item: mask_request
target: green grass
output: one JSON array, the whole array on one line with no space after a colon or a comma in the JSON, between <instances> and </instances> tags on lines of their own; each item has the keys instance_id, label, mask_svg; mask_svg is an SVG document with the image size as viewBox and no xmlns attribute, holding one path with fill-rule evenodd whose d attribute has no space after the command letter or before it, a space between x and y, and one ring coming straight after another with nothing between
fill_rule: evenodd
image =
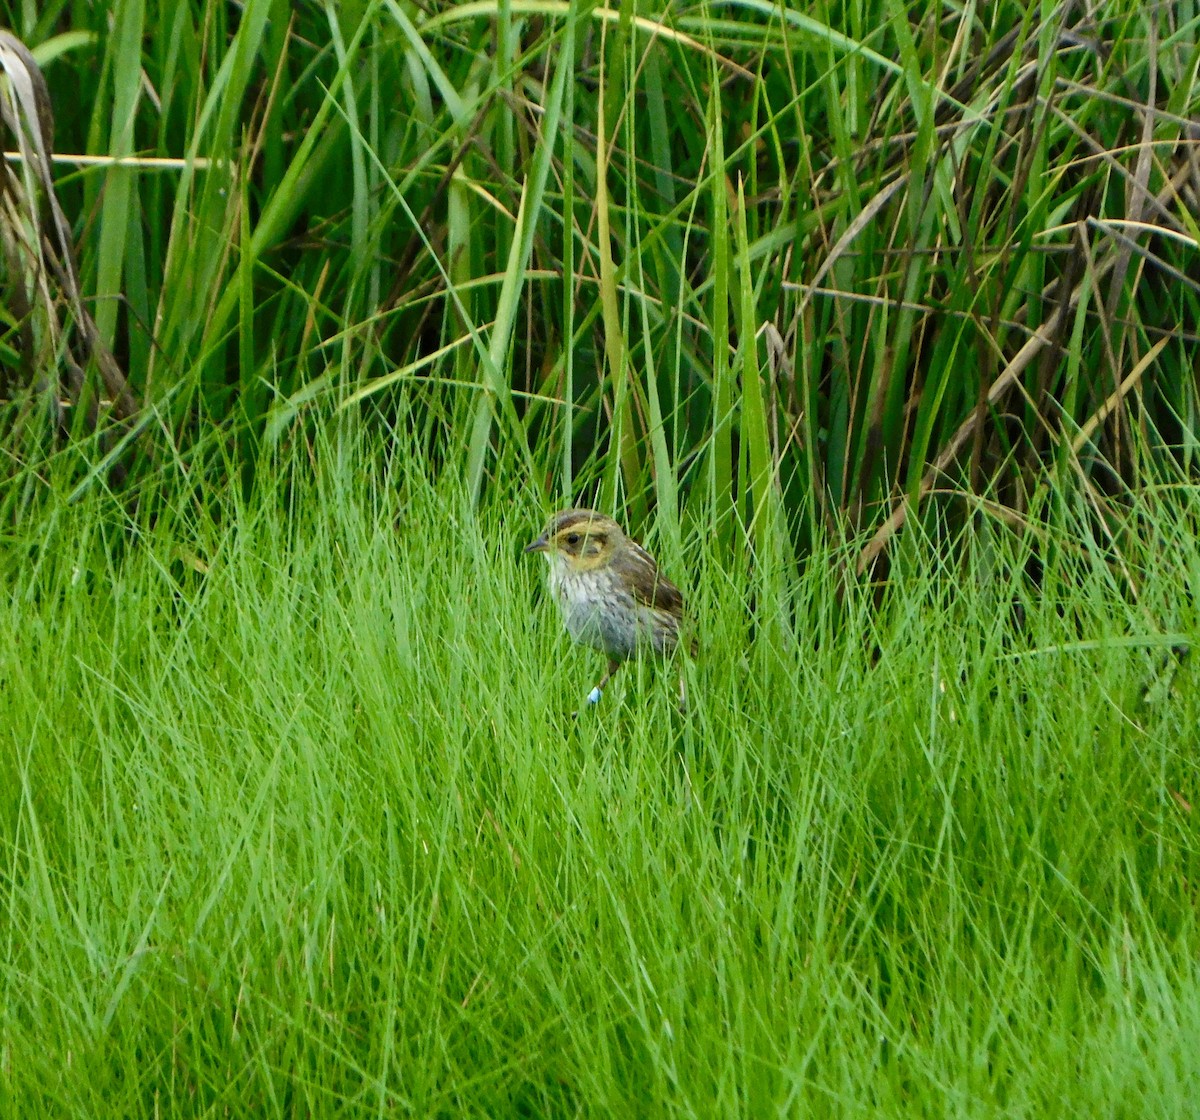
<instances>
[{"instance_id":1,"label":"green grass","mask_svg":"<svg viewBox=\"0 0 1200 1120\"><path fill-rule=\"evenodd\" d=\"M469 1115L1192 1116L1200 1085L1200 977L1196 915L1199 697L1186 661L1168 701L1142 703L1168 641L1145 618L1195 634L1200 494L1183 487L1151 493L1130 510L1126 551L1141 598L1132 606L1066 498L1050 504L1056 535L1036 587L1020 541L983 521L954 562L910 536L881 602L841 577L855 550L819 548L792 580L744 572L692 532L667 566L690 594L701 643L685 715L674 707L674 671L634 665L577 724L567 719L599 672L598 656L568 646L542 590L541 564L519 554L546 511L522 489L472 507L466 484L428 481L418 459L394 455L390 472L365 442L317 439L310 459L270 467L251 500L227 493L189 504L147 492L138 515L100 498L49 502L44 523L5 550L0 643L0 1111L7 1115Z\"/></svg>"},{"instance_id":2,"label":"green grass","mask_svg":"<svg viewBox=\"0 0 1200 1120\"><path fill-rule=\"evenodd\" d=\"M1200 1093L1196 668L1169 651L1196 634L1200 538L1194 359L1198 298L1192 144L1200 23L1190 5L715 1L610 4L84 0L0 3L0 15L45 66L58 152L166 157L168 164L56 165L54 182L79 259L78 291L37 255L45 185L26 170L0 226L0 1072L0 1115L468 1115L1193 1116ZM523 545L554 506L580 501L620 514L688 593L702 652L694 665L630 667L578 723L567 718L599 675L599 657L568 646ZM121 429L83 385L99 362Z\"/></svg>"}]
</instances>

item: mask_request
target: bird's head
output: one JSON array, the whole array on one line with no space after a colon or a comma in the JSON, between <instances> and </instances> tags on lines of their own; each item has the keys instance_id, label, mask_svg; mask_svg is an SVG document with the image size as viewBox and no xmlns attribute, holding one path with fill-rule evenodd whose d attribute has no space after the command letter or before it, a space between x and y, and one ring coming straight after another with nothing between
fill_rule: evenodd
<instances>
[{"instance_id":1,"label":"bird's head","mask_svg":"<svg viewBox=\"0 0 1200 1120\"><path fill-rule=\"evenodd\" d=\"M580 574L608 566L625 541L625 535L618 523L608 516L586 509L571 509L558 512L550 520L543 533L525 548L525 553L542 552L552 565L559 565L569 572Z\"/></svg>"}]
</instances>

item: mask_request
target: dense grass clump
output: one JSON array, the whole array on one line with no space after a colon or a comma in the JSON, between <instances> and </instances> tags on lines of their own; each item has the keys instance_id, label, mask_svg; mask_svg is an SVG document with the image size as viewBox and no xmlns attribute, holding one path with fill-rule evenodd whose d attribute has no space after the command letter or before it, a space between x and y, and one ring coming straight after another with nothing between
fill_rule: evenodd
<instances>
[{"instance_id":1,"label":"dense grass clump","mask_svg":"<svg viewBox=\"0 0 1200 1120\"><path fill-rule=\"evenodd\" d=\"M1191 1116L1200 1097L1195 669L1188 661L1200 567L1195 385L1197 18L1189 5L880 2L489 3L1 2L0 69L15 159L0 170L0 1113L18 1115ZM524 545L552 507L580 502L618 513L688 595L700 657L624 669L597 710L571 720L600 665L564 637Z\"/></svg>"},{"instance_id":2,"label":"dense grass clump","mask_svg":"<svg viewBox=\"0 0 1200 1120\"><path fill-rule=\"evenodd\" d=\"M670 669L639 663L579 722L568 719L597 670L595 655L569 647L541 590L542 571L518 552L546 512L523 489L474 512L463 486L318 443L310 461L272 468L249 501L232 491L189 505L147 497L139 514L97 497L52 508L43 529L6 552L0 633L0 911L0 1099L11 1114L765 1115L1190 1116L1200 1087L1200 975L1195 964L1199 697L1187 662L1168 680L1166 645L1195 630L1198 495L1176 488L1132 509L1145 548L1132 601L1065 502L1058 503L1059 538L1035 573L1017 538L981 528L952 566L913 544L880 602L844 575L848 552L819 548L795 581L730 565L703 534L650 540L689 595L701 644L681 714Z\"/></svg>"}]
</instances>

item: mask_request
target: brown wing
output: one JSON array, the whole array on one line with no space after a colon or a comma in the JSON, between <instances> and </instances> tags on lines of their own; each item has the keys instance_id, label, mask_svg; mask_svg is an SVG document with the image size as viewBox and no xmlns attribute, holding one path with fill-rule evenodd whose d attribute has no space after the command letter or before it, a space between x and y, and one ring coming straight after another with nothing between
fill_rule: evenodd
<instances>
[{"instance_id":1,"label":"brown wing","mask_svg":"<svg viewBox=\"0 0 1200 1120\"><path fill-rule=\"evenodd\" d=\"M630 547L621 554L619 561L637 603L655 609L671 616L679 623L683 623L684 607L682 593L674 584L659 573L654 559L636 542L628 540ZM696 639L692 636L687 646L693 658L697 655L698 647Z\"/></svg>"},{"instance_id":2,"label":"brown wing","mask_svg":"<svg viewBox=\"0 0 1200 1120\"><path fill-rule=\"evenodd\" d=\"M631 540L627 557L628 573L635 601L642 605L666 612L677 618L682 617L684 607L682 594L674 584L659 573L654 559L637 543Z\"/></svg>"}]
</instances>

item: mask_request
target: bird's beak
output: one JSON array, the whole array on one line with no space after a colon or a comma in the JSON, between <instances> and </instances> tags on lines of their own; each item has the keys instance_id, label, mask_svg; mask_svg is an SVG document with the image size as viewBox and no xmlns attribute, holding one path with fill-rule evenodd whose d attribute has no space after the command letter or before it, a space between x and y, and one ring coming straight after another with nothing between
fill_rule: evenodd
<instances>
[{"instance_id":1,"label":"bird's beak","mask_svg":"<svg viewBox=\"0 0 1200 1120\"><path fill-rule=\"evenodd\" d=\"M546 552L548 549L548 538L546 533L544 533L524 548L523 553L528 554L538 552Z\"/></svg>"}]
</instances>

